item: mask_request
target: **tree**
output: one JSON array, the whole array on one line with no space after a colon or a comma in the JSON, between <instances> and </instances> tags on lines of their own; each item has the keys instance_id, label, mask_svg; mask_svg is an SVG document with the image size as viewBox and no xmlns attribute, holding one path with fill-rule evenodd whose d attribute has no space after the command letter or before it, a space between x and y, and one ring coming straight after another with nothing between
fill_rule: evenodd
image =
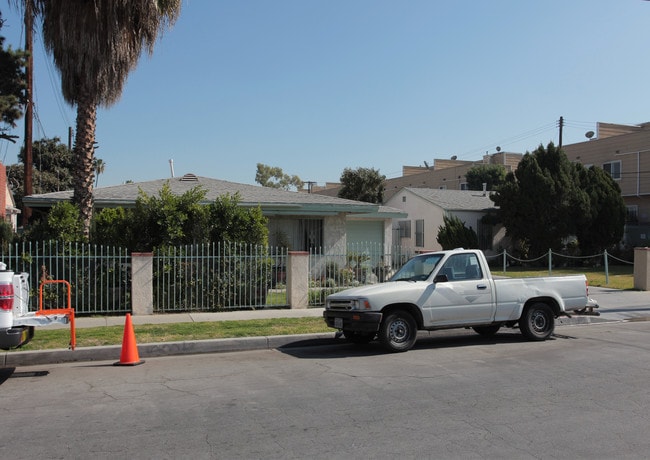
<instances>
[{"instance_id":1,"label":"tree","mask_svg":"<svg viewBox=\"0 0 650 460\"><path fill-rule=\"evenodd\" d=\"M465 224L456 216L449 216L445 215L443 218L443 226L439 228L437 240L444 250L452 249L461 247L467 249L474 249L478 248L478 237L476 233L473 229L465 227Z\"/></svg>"},{"instance_id":2,"label":"tree","mask_svg":"<svg viewBox=\"0 0 650 460\"><path fill-rule=\"evenodd\" d=\"M58 137L44 138L33 143L32 152L33 162L33 192L37 194L53 192L71 189L73 181L71 172L73 164L73 156L71 151L62 143ZM18 157L21 164L8 165L7 170L8 181L11 187L18 207L22 207L22 198L24 194L24 160L25 151L22 147Z\"/></svg>"},{"instance_id":3,"label":"tree","mask_svg":"<svg viewBox=\"0 0 650 460\"><path fill-rule=\"evenodd\" d=\"M592 166L588 170L580 164L576 164L580 188L585 191L589 198L589 213L583 223L576 228L576 234L581 252L586 255L597 254L611 247L621 241L624 231L626 215L626 208L619 185L608 173L601 168Z\"/></svg>"},{"instance_id":4,"label":"tree","mask_svg":"<svg viewBox=\"0 0 650 460\"><path fill-rule=\"evenodd\" d=\"M207 228L208 223L207 218L206 206L202 205L206 192L202 187L196 187L180 195L173 195L169 184L165 184L156 196L149 196L142 192L136 201L135 207L131 211L130 216L132 223L128 225L130 237L127 246L138 251L150 251L156 248L206 242Z\"/></svg>"},{"instance_id":5,"label":"tree","mask_svg":"<svg viewBox=\"0 0 650 460\"><path fill-rule=\"evenodd\" d=\"M225 195L208 204L204 204L205 190L198 186L180 195L174 195L168 184L164 184L157 196L149 196L141 192L134 208L106 208L97 213L93 219L92 241L97 244L123 246L132 251L147 251L174 246L225 241L266 246L268 242L267 219L263 216L260 208L245 208L239 205L239 195Z\"/></svg>"},{"instance_id":6,"label":"tree","mask_svg":"<svg viewBox=\"0 0 650 460\"><path fill-rule=\"evenodd\" d=\"M504 183L507 171L503 165L493 164L486 164L474 166L467 171L466 178L469 190L482 190L484 182L486 185L486 190L490 191Z\"/></svg>"},{"instance_id":7,"label":"tree","mask_svg":"<svg viewBox=\"0 0 650 460\"><path fill-rule=\"evenodd\" d=\"M95 158L93 161L93 165L96 179L95 182L95 187L97 187L98 183L99 175L104 173L105 168L106 164L103 160L99 158Z\"/></svg>"},{"instance_id":8,"label":"tree","mask_svg":"<svg viewBox=\"0 0 650 460\"><path fill-rule=\"evenodd\" d=\"M379 171L372 168L363 168L361 167L354 170L350 168L345 168L340 179L342 186L338 193L338 197L348 199L373 203L383 203L383 197L385 176L380 174Z\"/></svg>"},{"instance_id":9,"label":"tree","mask_svg":"<svg viewBox=\"0 0 650 460\"><path fill-rule=\"evenodd\" d=\"M506 234L521 244L528 257L538 257L550 249L559 250L565 238L575 235L579 226L584 224L589 211L589 200L586 193L580 188L576 169L561 150L549 143L546 149L541 145L532 153L526 153L514 173L508 173L504 184L498 187L491 198L499 208L499 216L506 229Z\"/></svg>"},{"instance_id":10,"label":"tree","mask_svg":"<svg viewBox=\"0 0 650 460\"><path fill-rule=\"evenodd\" d=\"M16 235L13 228L11 223L5 220L0 220L0 249L4 254L8 253L9 246L16 240Z\"/></svg>"},{"instance_id":11,"label":"tree","mask_svg":"<svg viewBox=\"0 0 650 460\"><path fill-rule=\"evenodd\" d=\"M57 240L65 242L78 242L84 240L83 227L80 217L79 209L70 202L60 202L53 206L47 216L29 227L25 235L25 239L34 241L51 240Z\"/></svg>"},{"instance_id":12,"label":"tree","mask_svg":"<svg viewBox=\"0 0 650 460\"><path fill-rule=\"evenodd\" d=\"M91 242L102 245L122 247L126 247L131 250L136 250L135 247L130 246L132 238L133 231L129 230L131 226L135 226L135 222L132 219L136 217L132 210L119 207L117 208L105 208L101 210L93 215L93 223L91 233Z\"/></svg>"},{"instance_id":13,"label":"tree","mask_svg":"<svg viewBox=\"0 0 650 460\"><path fill-rule=\"evenodd\" d=\"M94 148L97 106L110 106L119 99L129 73L135 68L144 48L151 54L159 34L167 27L173 24L180 13L182 0L97 0L90 2L63 0L38 0L43 21L43 41L61 75L62 92L65 100L77 107L76 130L74 150L75 165L73 202L79 207L84 227L84 236L88 238L93 208Z\"/></svg>"},{"instance_id":14,"label":"tree","mask_svg":"<svg viewBox=\"0 0 650 460\"><path fill-rule=\"evenodd\" d=\"M277 167L272 167L261 163L257 163L257 170L255 180L256 182L265 187L278 188L278 189L289 190L294 187L298 190L302 189L305 183L296 175L292 176L285 174L281 168Z\"/></svg>"},{"instance_id":15,"label":"tree","mask_svg":"<svg viewBox=\"0 0 650 460\"><path fill-rule=\"evenodd\" d=\"M239 205L241 196L237 193L233 195L224 195L216 199L208 208L210 227L210 241L214 242L227 241L266 246L268 243L268 220L263 215L260 207L248 208L244 208Z\"/></svg>"},{"instance_id":16,"label":"tree","mask_svg":"<svg viewBox=\"0 0 650 460\"><path fill-rule=\"evenodd\" d=\"M24 96L24 91L26 87L26 82L24 68L26 61L26 52L19 50L14 50L10 47L7 49L4 48L5 37L0 35L0 121L4 125L0 127L0 137L13 142L13 136L9 136L4 132L10 127L15 127L15 122L23 116ZM1 12L0 11L0 31L4 23Z\"/></svg>"}]
</instances>

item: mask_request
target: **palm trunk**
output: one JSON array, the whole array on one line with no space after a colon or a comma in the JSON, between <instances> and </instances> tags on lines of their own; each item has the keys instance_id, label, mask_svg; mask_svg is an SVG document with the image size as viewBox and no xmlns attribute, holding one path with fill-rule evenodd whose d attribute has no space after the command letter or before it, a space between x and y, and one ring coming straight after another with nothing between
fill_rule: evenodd
<instances>
[{"instance_id":1,"label":"palm trunk","mask_svg":"<svg viewBox=\"0 0 650 460\"><path fill-rule=\"evenodd\" d=\"M85 239L89 239L91 221L93 210L93 188L94 170L93 166L95 131L96 127L96 113L97 107L90 97L81 97L77 105L76 131L74 153L73 188L74 186L73 201L78 207L83 226L83 232Z\"/></svg>"}]
</instances>

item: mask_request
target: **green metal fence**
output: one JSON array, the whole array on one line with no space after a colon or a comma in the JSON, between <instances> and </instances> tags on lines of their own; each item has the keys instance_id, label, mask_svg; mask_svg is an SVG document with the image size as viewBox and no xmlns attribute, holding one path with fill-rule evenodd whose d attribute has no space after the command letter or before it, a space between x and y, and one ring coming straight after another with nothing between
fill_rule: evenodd
<instances>
[{"instance_id":1,"label":"green metal fence","mask_svg":"<svg viewBox=\"0 0 650 460\"><path fill-rule=\"evenodd\" d=\"M288 255L286 248L266 247L228 243L214 243L201 245L184 246L156 252L153 258L153 305L155 313L228 310L232 309L283 308L288 306L286 279ZM131 257L126 249L78 243L48 242L18 242L0 251L0 260L7 265L7 269L28 274L30 283L30 310L36 310L38 301L38 291L41 279L67 280L71 286L71 303L77 314L122 314L132 311L131 296ZM414 249L397 246L388 247L372 243L348 244L345 250L318 248L310 251L309 266L309 302L309 306L321 306L328 294L350 287L385 281L415 253ZM547 265L550 275L555 267L572 263L601 265L607 277L610 259L618 263L633 264L606 253L583 257L573 257L549 251L547 255L528 261L515 258L505 252L489 257L491 265L503 268L504 273L510 264L524 264ZM47 284L44 297L47 308L65 307L66 293L62 284Z\"/></svg>"},{"instance_id":2,"label":"green metal fence","mask_svg":"<svg viewBox=\"0 0 650 460\"><path fill-rule=\"evenodd\" d=\"M7 269L28 274L30 283L30 310L36 310L38 306L38 290L41 279L58 280L67 280L71 286L71 302L76 314L119 314L131 311L131 283L130 256L127 249L79 243L66 243L55 241L45 242L26 242L9 245L0 255L0 260L7 265ZM48 308L63 308L67 300L63 284L47 284L44 290L44 302Z\"/></svg>"},{"instance_id":3,"label":"green metal fence","mask_svg":"<svg viewBox=\"0 0 650 460\"><path fill-rule=\"evenodd\" d=\"M158 251L154 254L153 283L154 313L201 311L217 311L239 308L275 308L288 306L284 275L286 266L287 254L286 248L273 248L233 243L210 243L212 244L190 245Z\"/></svg>"},{"instance_id":4,"label":"green metal fence","mask_svg":"<svg viewBox=\"0 0 650 460\"><path fill-rule=\"evenodd\" d=\"M400 246L388 246L381 244L369 242L370 243L352 243L348 244L345 251L334 249L313 248L310 252L310 259L309 263L310 271L309 306L320 306L324 304L327 295L355 286L370 284L386 281L410 258L415 254L414 249Z\"/></svg>"}]
</instances>

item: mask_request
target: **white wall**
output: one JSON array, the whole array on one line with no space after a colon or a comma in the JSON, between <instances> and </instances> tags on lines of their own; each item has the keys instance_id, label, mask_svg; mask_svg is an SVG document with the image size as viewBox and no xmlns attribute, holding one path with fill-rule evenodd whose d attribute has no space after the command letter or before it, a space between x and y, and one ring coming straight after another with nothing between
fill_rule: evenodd
<instances>
[{"instance_id":1,"label":"white wall","mask_svg":"<svg viewBox=\"0 0 650 460\"><path fill-rule=\"evenodd\" d=\"M417 251L434 250L438 250L442 249L437 240L438 229L443 223L444 210L441 208L405 190L401 190L385 203L388 206L400 209L408 213L407 219L397 219L393 220L393 225L397 227L399 220L407 220L411 221L411 238L402 238L397 241L393 241L393 244L400 245L412 248ZM416 220L424 219L424 246L416 246Z\"/></svg>"}]
</instances>

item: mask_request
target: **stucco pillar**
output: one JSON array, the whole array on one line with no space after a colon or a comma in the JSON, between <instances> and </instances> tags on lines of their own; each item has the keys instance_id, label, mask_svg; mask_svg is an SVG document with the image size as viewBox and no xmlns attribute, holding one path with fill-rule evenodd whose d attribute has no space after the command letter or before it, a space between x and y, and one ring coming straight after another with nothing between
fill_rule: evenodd
<instances>
[{"instance_id":1,"label":"stucco pillar","mask_svg":"<svg viewBox=\"0 0 650 460\"><path fill-rule=\"evenodd\" d=\"M309 253L302 251L288 251L287 281L287 299L291 309L301 309L308 308L309 304L309 298L308 294L309 286Z\"/></svg>"},{"instance_id":2,"label":"stucco pillar","mask_svg":"<svg viewBox=\"0 0 650 460\"><path fill-rule=\"evenodd\" d=\"M634 288L637 289L646 291L650 290L650 248L646 247L634 249Z\"/></svg>"},{"instance_id":3,"label":"stucco pillar","mask_svg":"<svg viewBox=\"0 0 650 460\"><path fill-rule=\"evenodd\" d=\"M153 315L153 253L131 253L132 283L131 281L132 315Z\"/></svg>"}]
</instances>

